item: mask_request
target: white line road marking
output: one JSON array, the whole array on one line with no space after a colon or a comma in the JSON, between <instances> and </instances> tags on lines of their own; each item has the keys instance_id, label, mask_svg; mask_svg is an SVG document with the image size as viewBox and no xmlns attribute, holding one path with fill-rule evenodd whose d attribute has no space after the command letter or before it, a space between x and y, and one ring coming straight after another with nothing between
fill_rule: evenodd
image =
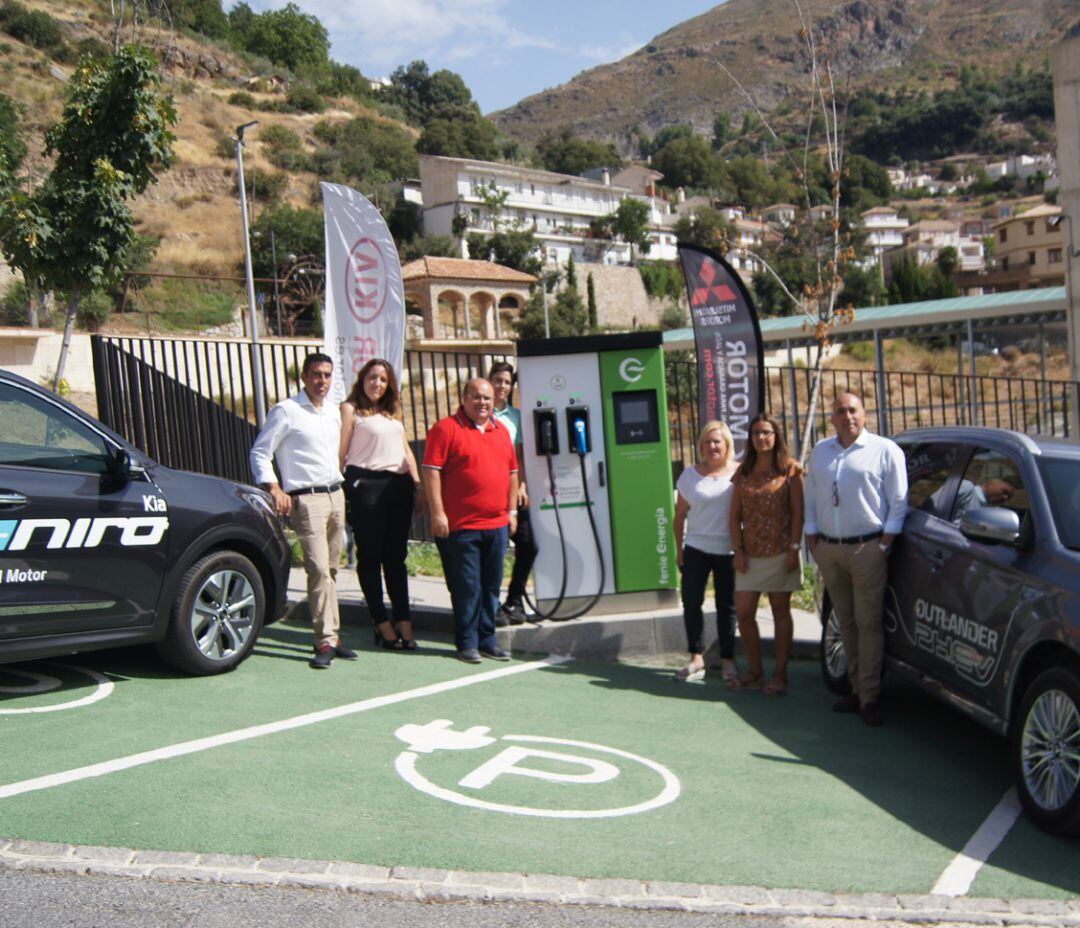
<instances>
[{"instance_id":1,"label":"white line road marking","mask_svg":"<svg viewBox=\"0 0 1080 928\"><path fill-rule=\"evenodd\" d=\"M980 869L1007 834L1022 811L1015 788L1011 787L961 851L941 874L931 891L931 895L962 896L968 893Z\"/></svg>"},{"instance_id":2,"label":"white line road marking","mask_svg":"<svg viewBox=\"0 0 1080 928\"><path fill-rule=\"evenodd\" d=\"M55 663L51 666L63 667L85 674L97 684L94 692L84 697L63 703L41 706L9 709L5 708L0 709L0 715L37 714L71 709L92 704L107 697L113 692L114 684L107 677L93 670L72 665ZM0 692L8 692L23 695L60 689L61 681L53 677L18 669L8 669L5 673L37 680L36 685L24 688L14 688L0 687Z\"/></svg>"},{"instance_id":3,"label":"white line road marking","mask_svg":"<svg viewBox=\"0 0 1080 928\"><path fill-rule=\"evenodd\" d=\"M529 671L557 665L572 660L568 657L550 656L542 660L518 664L401 692L372 698L291 718L184 742L116 759L0 786L0 799L105 775L132 768L308 726L344 717Z\"/></svg>"}]
</instances>

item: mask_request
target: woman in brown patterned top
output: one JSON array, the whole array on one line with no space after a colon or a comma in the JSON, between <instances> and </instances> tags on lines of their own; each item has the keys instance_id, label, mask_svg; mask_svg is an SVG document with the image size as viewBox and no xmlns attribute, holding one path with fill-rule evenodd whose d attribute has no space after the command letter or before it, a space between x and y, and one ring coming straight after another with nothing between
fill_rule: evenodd
<instances>
[{"instance_id":1,"label":"woman in brown patterned top","mask_svg":"<svg viewBox=\"0 0 1080 928\"><path fill-rule=\"evenodd\" d=\"M775 626L775 668L772 678L764 687L765 695L781 695L787 690L787 665L792 646L793 626L790 604L792 592L802 588L800 553L803 524L803 481L801 467L789 457L779 424L769 415L761 413L750 424L750 440L741 465L733 480L734 490L731 511L731 525L736 585L735 602L739 631L747 658L748 669L732 684L732 688L760 688L763 681L762 657L756 615L761 593L768 593Z\"/></svg>"}]
</instances>

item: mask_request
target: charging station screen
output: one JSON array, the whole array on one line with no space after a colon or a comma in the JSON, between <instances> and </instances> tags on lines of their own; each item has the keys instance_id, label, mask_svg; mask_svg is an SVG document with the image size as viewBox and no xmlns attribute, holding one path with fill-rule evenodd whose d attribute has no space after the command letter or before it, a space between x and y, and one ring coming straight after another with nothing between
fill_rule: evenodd
<instances>
[{"instance_id":1,"label":"charging station screen","mask_svg":"<svg viewBox=\"0 0 1080 928\"><path fill-rule=\"evenodd\" d=\"M615 419L615 436L617 444L654 443L660 440L656 390L642 390L621 392L612 394Z\"/></svg>"}]
</instances>

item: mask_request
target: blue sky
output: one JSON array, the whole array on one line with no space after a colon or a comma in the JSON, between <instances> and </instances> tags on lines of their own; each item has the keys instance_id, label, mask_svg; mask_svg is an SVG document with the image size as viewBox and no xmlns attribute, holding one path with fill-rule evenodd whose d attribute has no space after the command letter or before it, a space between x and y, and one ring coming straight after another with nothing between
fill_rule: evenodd
<instances>
[{"instance_id":1,"label":"blue sky","mask_svg":"<svg viewBox=\"0 0 1080 928\"><path fill-rule=\"evenodd\" d=\"M295 0L301 9L318 17L330 34L332 59L358 67L369 77L387 76L398 66L419 58L427 62L432 71L446 68L461 74L485 114L506 107L531 94L562 83L590 67L620 59L673 26L717 6L720 0L463 0ZM258 11L284 6L285 0L249 0L249 6Z\"/></svg>"}]
</instances>

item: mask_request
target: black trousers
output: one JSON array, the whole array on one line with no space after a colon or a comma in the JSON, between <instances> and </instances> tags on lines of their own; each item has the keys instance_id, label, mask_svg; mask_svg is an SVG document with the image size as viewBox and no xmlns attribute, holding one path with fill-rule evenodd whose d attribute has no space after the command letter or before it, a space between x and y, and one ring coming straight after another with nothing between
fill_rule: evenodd
<instances>
[{"instance_id":1,"label":"black trousers","mask_svg":"<svg viewBox=\"0 0 1080 928\"><path fill-rule=\"evenodd\" d=\"M389 620L383 598L383 574L395 622L410 621L408 576L406 568L407 544L415 497L415 487L410 474L399 474L348 466L345 470L345 489L348 506L348 520L353 532L356 545L358 579L373 622L377 624Z\"/></svg>"},{"instance_id":2,"label":"black trousers","mask_svg":"<svg viewBox=\"0 0 1080 928\"><path fill-rule=\"evenodd\" d=\"M734 598L735 573L733 565L733 555L711 555L687 545L683 548L683 561L681 590L689 654L703 654L705 650L703 605L709 574L713 573L718 635L722 659L733 659L736 621Z\"/></svg>"},{"instance_id":3,"label":"black trousers","mask_svg":"<svg viewBox=\"0 0 1080 928\"><path fill-rule=\"evenodd\" d=\"M526 585L538 553L534 539L527 507L519 507L517 529L511 539L515 547L514 561L506 601L509 604L521 605L526 591Z\"/></svg>"}]
</instances>

